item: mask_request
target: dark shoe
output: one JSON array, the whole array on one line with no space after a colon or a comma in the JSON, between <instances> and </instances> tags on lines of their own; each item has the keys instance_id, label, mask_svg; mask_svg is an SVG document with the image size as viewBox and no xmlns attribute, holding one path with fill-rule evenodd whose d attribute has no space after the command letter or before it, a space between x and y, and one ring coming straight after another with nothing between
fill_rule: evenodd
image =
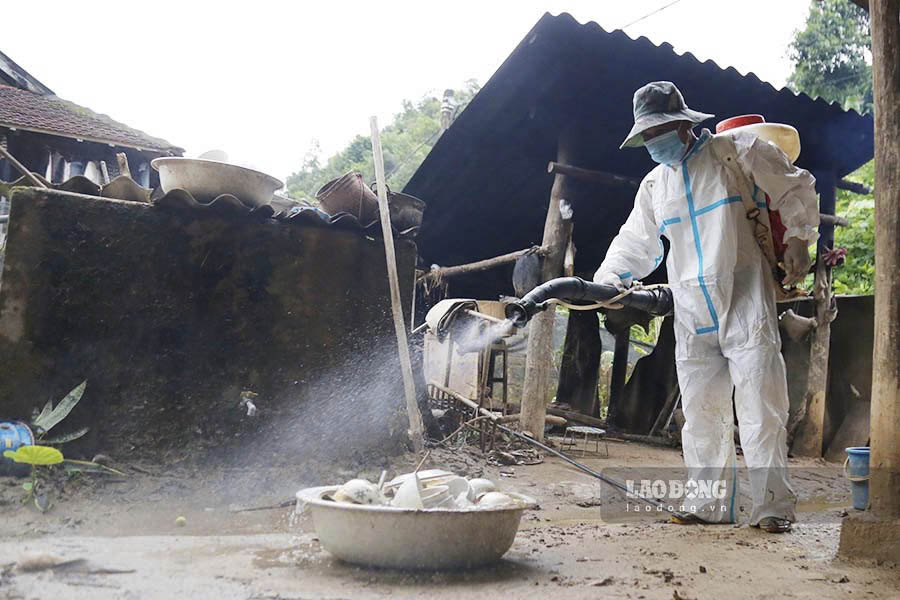
<instances>
[{"instance_id":1,"label":"dark shoe","mask_svg":"<svg viewBox=\"0 0 900 600\"><path fill-rule=\"evenodd\" d=\"M765 517L760 520L758 524L752 527L757 527L769 533L784 533L790 531L792 528L792 523L788 520L775 517Z\"/></svg>"}]
</instances>

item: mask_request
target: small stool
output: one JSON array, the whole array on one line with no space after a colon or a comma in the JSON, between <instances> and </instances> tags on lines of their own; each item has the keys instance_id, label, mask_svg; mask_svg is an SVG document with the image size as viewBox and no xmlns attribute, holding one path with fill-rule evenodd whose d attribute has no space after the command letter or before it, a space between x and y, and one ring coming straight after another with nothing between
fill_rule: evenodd
<instances>
[{"instance_id":1,"label":"small stool","mask_svg":"<svg viewBox=\"0 0 900 600\"><path fill-rule=\"evenodd\" d=\"M595 436L596 447L596 451L599 455L599 443L605 436L605 430L596 427L586 426L570 426L565 429L564 442L568 437L571 431L574 444L575 440L575 434L584 434L584 441L582 451L582 456L584 456L586 452L586 448L588 441L590 435ZM608 444L604 438L604 442L606 453L606 457L609 457L608 448Z\"/></svg>"}]
</instances>

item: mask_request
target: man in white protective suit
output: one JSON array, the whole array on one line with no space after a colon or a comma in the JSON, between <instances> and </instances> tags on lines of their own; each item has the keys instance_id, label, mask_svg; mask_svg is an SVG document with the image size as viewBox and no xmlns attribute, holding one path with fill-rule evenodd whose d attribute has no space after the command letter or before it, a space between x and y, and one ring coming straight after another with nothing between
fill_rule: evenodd
<instances>
[{"instance_id":1,"label":"man in white protective suit","mask_svg":"<svg viewBox=\"0 0 900 600\"><path fill-rule=\"evenodd\" d=\"M770 532L788 531L795 518L796 497L788 480L786 432L789 400L776 311L775 284L771 269L755 236L739 190L753 190L755 204L765 211L762 192L769 195L771 210L779 210L785 227L784 285L793 285L809 272L808 246L817 240L818 204L811 173L795 167L778 147L747 132L715 135L704 129L698 138L691 127L714 116L689 109L677 87L669 81L648 83L633 94L635 124L620 148L644 146L658 165L641 182L631 214L611 244L593 281L623 289L652 272L663 259L662 235L671 243L666 265L675 308L676 363L685 421L682 433L684 459L689 471L689 480L719 482L715 489L725 491L688 500L692 508L676 512L672 520L677 523L733 523L736 518L737 477L733 429L732 390L743 452L749 471L753 506L749 523ZM723 156L730 156L741 170L725 164Z\"/></svg>"}]
</instances>

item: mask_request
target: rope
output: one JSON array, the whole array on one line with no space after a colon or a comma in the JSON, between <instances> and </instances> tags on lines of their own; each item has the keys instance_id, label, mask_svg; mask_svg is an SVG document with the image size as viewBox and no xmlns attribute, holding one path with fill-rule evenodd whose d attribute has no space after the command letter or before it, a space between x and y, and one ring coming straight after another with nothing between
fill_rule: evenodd
<instances>
[{"instance_id":1,"label":"rope","mask_svg":"<svg viewBox=\"0 0 900 600\"><path fill-rule=\"evenodd\" d=\"M667 284L652 284L646 286L639 282L635 282L632 286L606 301L599 301L593 304L587 305L574 305L563 300L554 298L546 301L547 304L558 304L565 307L570 310L577 310L584 311L602 309L620 309L625 306L617 302L635 291L644 290L650 290L667 287Z\"/></svg>"}]
</instances>

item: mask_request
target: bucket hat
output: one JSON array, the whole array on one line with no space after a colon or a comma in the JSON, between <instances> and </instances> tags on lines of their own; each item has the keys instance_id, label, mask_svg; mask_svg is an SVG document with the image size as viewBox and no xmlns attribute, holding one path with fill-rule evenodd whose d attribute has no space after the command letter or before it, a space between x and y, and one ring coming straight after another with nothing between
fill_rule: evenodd
<instances>
[{"instance_id":1,"label":"bucket hat","mask_svg":"<svg viewBox=\"0 0 900 600\"><path fill-rule=\"evenodd\" d=\"M667 123L677 121L689 121L696 124L716 116L688 108L680 91L672 82L664 81L657 81L646 84L634 93L633 101L634 125L619 149L627 147L638 147L644 144L642 133L650 128Z\"/></svg>"}]
</instances>

